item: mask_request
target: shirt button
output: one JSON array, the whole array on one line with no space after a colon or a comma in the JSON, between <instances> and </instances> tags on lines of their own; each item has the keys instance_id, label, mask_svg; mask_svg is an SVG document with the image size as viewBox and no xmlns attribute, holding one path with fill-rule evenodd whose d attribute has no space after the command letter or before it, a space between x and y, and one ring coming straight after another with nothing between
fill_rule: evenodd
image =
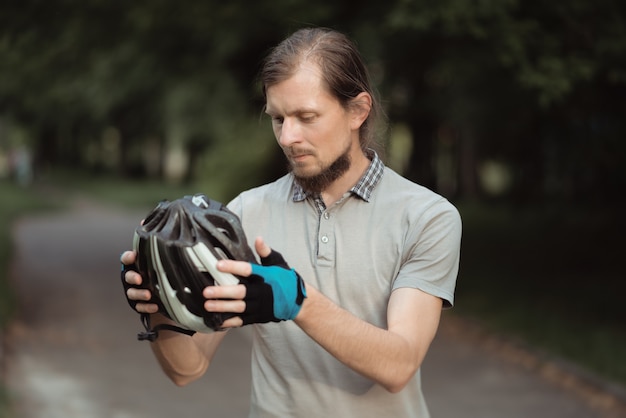
<instances>
[{"instance_id":1,"label":"shirt button","mask_svg":"<svg viewBox=\"0 0 626 418\"><path fill-rule=\"evenodd\" d=\"M323 215L324 219L328 220L330 218L330 214L328 212L324 212L325 213Z\"/></svg>"},{"instance_id":2,"label":"shirt button","mask_svg":"<svg viewBox=\"0 0 626 418\"><path fill-rule=\"evenodd\" d=\"M327 236L322 236L321 239L322 243L328 243L329 239Z\"/></svg>"}]
</instances>

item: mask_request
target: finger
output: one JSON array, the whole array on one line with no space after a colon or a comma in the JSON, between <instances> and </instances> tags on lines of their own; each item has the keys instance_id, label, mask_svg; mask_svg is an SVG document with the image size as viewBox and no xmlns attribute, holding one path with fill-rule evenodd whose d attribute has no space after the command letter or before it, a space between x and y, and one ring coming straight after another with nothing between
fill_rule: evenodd
<instances>
[{"instance_id":1,"label":"finger","mask_svg":"<svg viewBox=\"0 0 626 418\"><path fill-rule=\"evenodd\" d=\"M129 288L126 293L128 298L128 299L136 301L149 301L151 298L151 293L149 290L143 289Z\"/></svg>"},{"instance_id":2,"label":"finger","mask_svg":"<svg viewBox=\"0 0 626 418\"><path fill-rule=\"evenodd\" d=\"M240 283L239 285L223 286L208 286L203 289L203 296L208 299L225 299L242 300L246 295L246 287Z\"/></svg>"},{"instance_id":3,"label":"finger","mask_svg":"<svg viewBox=\"0 0 626 418\"><path fill-rule=\"evenodd\" d=\"M223 328L237 328L243 326L243 321L241 317L231 317L223 322L221 326Z\"/></svg>"},{"instance_id":4,"label":"finger","mask_svg":"<svg viewBox=\"0 0 626 418\"><path fill-rule=\"evenodd\" d=\"M134 271L127 271L125 274L124 278L126 282L127 283L131 285L137 285L135 286L141 285L143 281L142 276L138 273Z\"/></svg>"},{"instance_id":5,"label":"finger","mask_svg":"<svg viewBox=\"0 0 626 418\"><path fill-rule=\"evenodd\" d=\"M258 255L263 258L267 257L272 252L271 248L267 245L262 237L257 237L255 241L255 248Z\"/></svg>"},{"instance_id":6,"label":"finger","mask_svg":"<svg viewBox=\"0 0 626 418\"><path fill-rule=\"evenodd\" d=\"M245 311L246 303L241 300L215 300L211 299L204 302L204 307L207 312L224 312L241 313Z\"/></svg>"},{"instance_id":7,"label":"finger","mask_svg":"<svg viewBox=\"0 0 626 418\"><path fill-rule=\"evenodd\" d=\"M123 264L128 265L133 264L136 260L136 253L133 249L132 251L127 251L123 252L120 258L120 260Z\"/></svg>"},{"instance_id":8,"label":"finger","mask_svg":"<svg viewBox=\"0 0 626 418\"><path fill-rule=\"evenodd\" d=\"M219 271L225 272L240 276L246 277L250 275L252 271L251 265L247 262L224 259L217 262L216 266Z\"/></svg>"},{"instance_id":9,"label":"finger","mask_svg":"<svg viewBox=\"0 0 626 418\"><path fill-rule=\"evenodd\" d=\"M157 313L159 309L158 305L154 304L146 303L137 303L135 307L136 311L140 313L151 313L149 314Z\"/></svg>"}]
</instances>

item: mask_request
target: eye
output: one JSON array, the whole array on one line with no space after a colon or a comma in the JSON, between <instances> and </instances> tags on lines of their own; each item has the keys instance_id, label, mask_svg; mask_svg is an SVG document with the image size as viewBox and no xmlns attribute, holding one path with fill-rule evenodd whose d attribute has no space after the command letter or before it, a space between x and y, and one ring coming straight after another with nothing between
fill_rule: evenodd
<instances>
[{"instance_id":1,"label":"eye","mask_svg":"<svg viewBox=\"0 0 626 418\"><path fill-rule=\"evenodd\" d=\"M314 121L316 115L307 113L308 114L304 114L300 115L300 120L305 123L309 123Z\"/></svg>"},{"instance_id":2,"label":"eye","mask_svg":"<svg viewBox=\"0 0 626 418\"><path fill-rule=\"evenodd\" d=\"M283 117L275 116L273 116L272 119L272 123L275 124L281 125L283 123L284 119Z\"/></svg>"}]
</instances>

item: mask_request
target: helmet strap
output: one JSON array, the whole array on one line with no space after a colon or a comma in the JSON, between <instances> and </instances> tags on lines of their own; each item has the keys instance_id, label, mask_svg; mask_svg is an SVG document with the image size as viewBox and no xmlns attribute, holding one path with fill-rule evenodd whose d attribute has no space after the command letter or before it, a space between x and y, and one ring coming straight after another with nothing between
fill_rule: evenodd
<instances>
[{"instance_id":1,"label":"helmet strap","mask_svg":"<svg viewBox=\"0 0 626 418\"><path fill-rule=\"evenodd\" d=\"M138 333L137 338L141 341L147 340L153 342L158 338L158 334L160 330L167 330L181 333L187 335L191 336L195 334L195 331L169 324L161 324L151 327L150 314L145 313L141 313L141 321L147 331Z\"/></svg>"}]
</instances>

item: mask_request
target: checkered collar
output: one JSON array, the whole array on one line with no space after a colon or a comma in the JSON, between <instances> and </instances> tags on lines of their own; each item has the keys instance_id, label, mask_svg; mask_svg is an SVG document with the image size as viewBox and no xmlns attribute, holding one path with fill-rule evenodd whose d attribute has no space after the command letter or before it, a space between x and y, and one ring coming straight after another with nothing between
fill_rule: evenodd
<instances>
[{"instance_id":1,"label":"checkered collar","mask_svg":"<svg viewBox=\"0 0 626 418\"><path fill-rule=\"evenodd\" d=\"M350 189L350 193L354 194L363 200L369 202L372 191L382 177L384 170L384 165L376 152L372 149L367 149L367 156L371 161L371 162L367 170L355 185ZM302 201L306 199L308 195L306 191L295 181L294 184L292 199L295 202Z\"/></svg>"}]
</instances>

